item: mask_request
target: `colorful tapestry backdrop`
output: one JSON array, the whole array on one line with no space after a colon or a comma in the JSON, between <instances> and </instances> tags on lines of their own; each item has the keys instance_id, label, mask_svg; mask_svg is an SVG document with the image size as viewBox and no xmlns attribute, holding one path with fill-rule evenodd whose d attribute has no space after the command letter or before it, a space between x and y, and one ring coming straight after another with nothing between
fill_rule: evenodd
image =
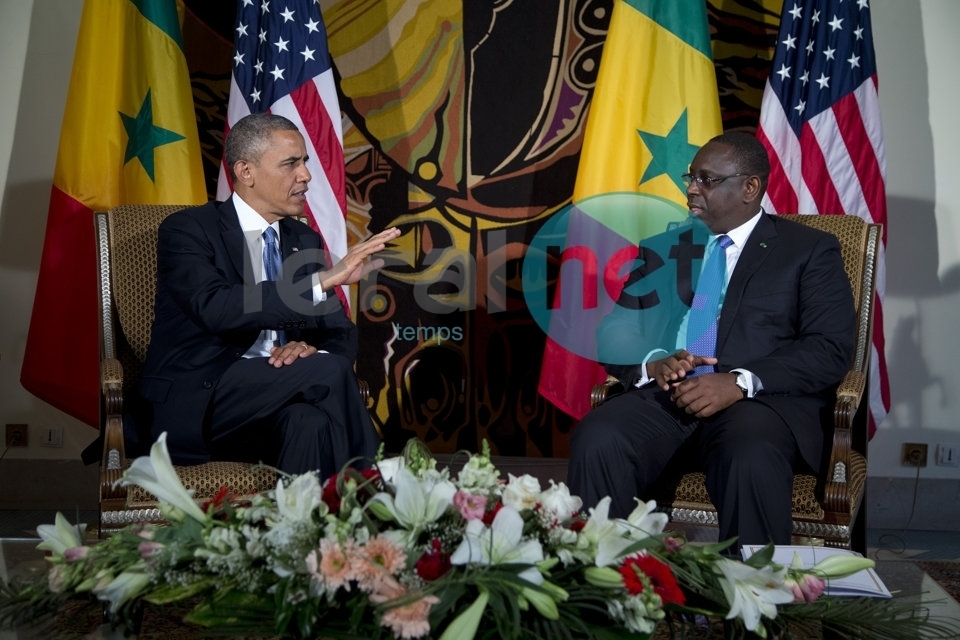
<instances>
[{"instance_id":1,"label":"colorful tapestry backdrop","mask_svg":"<svg viewBox=\"0 0 960 640\"><path fill-rule=\"evenodd\" d=\"M544 220L570 202L586 115L613 0L556 0L550 4L505 0L487 3L444 0L393 0L369 3L320 0L340 87L347 171L349 243L393 224L404 230L387 266L375 280L359 284L352 306L362 339L357 373L370 384L375 416L392 451L416 435L438 453L477 448L484 437L500 455L566 456L572 420L536 394L545 337L527 312L519 286L521 258ZM724 127L754 130L778 28L782 0L711 0L707 4ZM215 193L229 85L235 12L234 0L185 0L188 10L183 36L194 89L208 188Z\"/></svg>"}]
</instances>

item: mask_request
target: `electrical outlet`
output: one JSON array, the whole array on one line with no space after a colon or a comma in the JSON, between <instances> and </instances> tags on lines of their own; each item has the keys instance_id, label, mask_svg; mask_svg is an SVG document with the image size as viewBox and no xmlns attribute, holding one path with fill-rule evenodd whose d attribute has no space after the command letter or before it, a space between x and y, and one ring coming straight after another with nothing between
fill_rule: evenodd
<instances>
[{"instance_id":1,"label":"electrical outlet","mask_svg":"<svg viewBox=\"0 0 960 640\"><path fill-rule=\"evenodd\" d=\"M927 456L928 448L927 444L919 443L903 443L902 448L902 466L908 466L923 467L927 466Z\"/></svg>"},{"instance_id":2,"label":"electrical outlet","mask_svg":"<svg viewBox=\"0 0 960 640\"><path fill-rule=\"evenodd\" d=\"M28 424L6 424L5 429L5 443L7 447L28 447Z\"/></svg>"}]
</instances>

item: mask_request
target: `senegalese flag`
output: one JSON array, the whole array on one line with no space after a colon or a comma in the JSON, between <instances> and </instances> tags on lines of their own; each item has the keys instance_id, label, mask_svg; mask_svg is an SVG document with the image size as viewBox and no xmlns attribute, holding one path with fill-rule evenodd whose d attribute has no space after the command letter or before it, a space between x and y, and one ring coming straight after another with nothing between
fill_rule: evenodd
<instances>
[{"instance_id":1,"label":"senegalese flag","mask_svg":"<svg viewBox=\"0 0 960 640\"><path fill-rule=\"evenodd\" d=\"M180 22L176 0L87 0L83 9L60 138L41 263L21 377L24 388L46 402L92 426L99 425L97 293L93 212L124 204L203 203L206 196L190 82L182 45Z\"/></svg>"},{"instance_id":2,"label":"senegalese flag","mask_svg":"<svg viewBox=\"0 0 960 640\"><path fill-rule=\"evenodd\" d=\"M686 209L686 197L682 177L699 147L722 131L717 88L704 0L616 0L607 34L583 142L574 194L574 204L604 193L641 192ZM579 419L588 411L591 386L605 378L604 370L593 360L568 350L548 336L538 391L560 409ZM570 229L576 228L578 244L588 243L583 222L571 218ZM594 330L580 326L581 332ZM601 234L611 231L599 228Z\"/></svg>"}]
</instances>

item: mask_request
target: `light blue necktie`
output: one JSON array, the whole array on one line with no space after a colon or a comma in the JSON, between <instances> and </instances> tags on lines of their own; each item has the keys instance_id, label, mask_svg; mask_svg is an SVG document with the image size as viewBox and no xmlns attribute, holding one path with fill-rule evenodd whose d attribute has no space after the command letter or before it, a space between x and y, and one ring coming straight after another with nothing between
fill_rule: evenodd
<instances>
[{"instance_id":1,"label":"light blue necktie","mask_svg":"<svg viewBox=\"0 0 960 640\"><path fill-rule=\"evenodd\" d=\"M263 251L264 281L275 281L281 277L281 258L279 250L277 232L272 226L268 226L262 235L264 240ZM277 329L276 334L277 345L280 346L286 343L285 332Z\"/></svg>"},{"instance_id":2,"label":"light blue necktie","mask_svg":"<svg viewBox=\"0 0 960 640\"><path fill-rule=\"evenodd\" d=\"M727 235L719 235L717 239L718 244L706 261L697 283L696 291L688 318L687 333L687 351L694 355L716 356L717 327L721 301L721 296L726 278L726 250L733 242ZM700 365L688 376L694 376L716 371L713 365Z\"/></svg>"}]
</instances>

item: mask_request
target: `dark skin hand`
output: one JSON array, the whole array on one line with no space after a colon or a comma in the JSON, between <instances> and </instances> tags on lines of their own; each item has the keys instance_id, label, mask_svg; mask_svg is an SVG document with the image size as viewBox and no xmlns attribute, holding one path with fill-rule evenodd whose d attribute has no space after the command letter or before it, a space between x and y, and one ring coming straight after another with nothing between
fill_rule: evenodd
<instances>
[{"instance_id":1,"label":"dark skin hand","mask_svg":"<svg viewBox=\"0 0 960 640\"><path fill-rule=\"evenodd\" d=\"M742 391L736 385L736 373L708 373L688 379L685 376L697 366L716 364L717 359L713 357L696 356L682 349L675 354L647 363L648 375L652 375L659 387L666 391L672 391L671 400L688 414L700 418L709 417L730 406L742 398Z\"/></svg>"},{"instance_id":2,"label":"dark skin hand","mask_svg":"<svg viewBox=\"0 0 960 640\"><path fill-rule=\"evenodd\" d=\"M271 348L271 355L267 361L269 365L279 368L285 365L290 365L298 359L310 356L318 352L315 347L302 341L296 342L289 342L281 346Z\"/></svg>"}]
</instances>

